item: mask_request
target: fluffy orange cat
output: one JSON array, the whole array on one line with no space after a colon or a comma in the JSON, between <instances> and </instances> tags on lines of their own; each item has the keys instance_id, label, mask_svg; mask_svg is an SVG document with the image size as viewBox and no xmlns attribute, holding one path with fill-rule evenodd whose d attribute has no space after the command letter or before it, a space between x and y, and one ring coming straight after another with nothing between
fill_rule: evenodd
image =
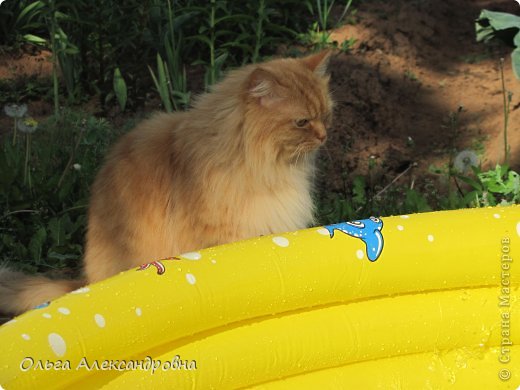
<instances>
[{"instance_id":1,"label":"fluffy orange cat","mask_svg":"<svg viewBox=\"0 0 520 390\"><path fill-rule=\"evenodd\" d=\"M311 193L315 151L324 143L331 118L332 101L329 94L326 67L328 52L323 52L300 59L278 59L233 70L210 92L199 97L190 111L171 114L160 114L142 123L120 140L110 152L92 187L84 262L84 281L53 280L43 276L30 276L4 268L0 270L0 311L17 314L87 283L96 282L143 263L185 252L257 236L301 229L312 224L314 211Z\"/></svg>"}]
</instances>

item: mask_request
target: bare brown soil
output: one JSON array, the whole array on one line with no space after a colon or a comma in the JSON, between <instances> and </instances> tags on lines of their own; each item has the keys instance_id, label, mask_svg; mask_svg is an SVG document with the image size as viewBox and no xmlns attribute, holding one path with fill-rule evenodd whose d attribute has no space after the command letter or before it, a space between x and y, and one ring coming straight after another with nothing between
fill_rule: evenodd
<instances>
[{"instance_id":1,"label":"bare brown soil","mask_svg":"<svg viewBox=\"0 0 520 390\"><path fill-rule=\"evenodd\" d=\"M335 111L335 125L329 137L325 183L330 190L340 190L344 185L344 172L351 174L367 174L370 156L376 161L375 175L384 183L389 182L413 162L418 166L408 174L420 178L428 175L428 167L432 164L440 167L448 163L450 154L466 149L483 149L482 162L484 166L490 166L503 161L503 102L499 63L501 57L505 57L504 72L507 89L513 93L509 123L509 141L511 148L511 166L518 168L520 163L520 80L515 79L511 69L510 48L497 44L490 47L475 41L474 22L483 8L520 14L520 8L515 1L458 0L418 1L366 1L359 6L356 24L345 26L333 32L332 38L339 42L354 36L356 42L351 53L338 55L331 63L332 87L337 105Z\"/></svg>"},{"instance_id":2,"label":"bare brown soil","mask_svg":"<svg viewBox=\"0 0 520 390\"><path fill-rule=\"evenodd\" d=\"M0 79L13 79L23 77L29 77L35 75L49 76L52 72L51 53L47 51L30 50L14 53L4 53L0 58Z\"/></svg>"}]
</instances>

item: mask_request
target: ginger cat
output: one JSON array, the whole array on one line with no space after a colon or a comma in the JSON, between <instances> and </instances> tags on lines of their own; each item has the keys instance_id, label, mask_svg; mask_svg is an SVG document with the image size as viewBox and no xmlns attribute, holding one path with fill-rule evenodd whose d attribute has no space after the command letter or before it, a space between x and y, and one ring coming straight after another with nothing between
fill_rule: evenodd
<instances>
[{"instance_id":1,"label":"ginger cat","mask_svg":"<svg viewBox=\"0 0 520 390\"><path fill-rule=\"evenodd\" d=\"M0 269L0 311L17 314L88 283L96 282L138 265L169 256L257 236L301 229L313 223L313 204L311 194L315 152L325 142L331 118L332 102L329 94L326 68L329 52L322 52L300 59L278 59L232 71L208 93L199 97L190 111L157 115L143 122L119 141L110 152L93 185L89 211L84 264L84 281L53 280L43 276L30 276L4 268Z\"/></svg>"}]
</instances>

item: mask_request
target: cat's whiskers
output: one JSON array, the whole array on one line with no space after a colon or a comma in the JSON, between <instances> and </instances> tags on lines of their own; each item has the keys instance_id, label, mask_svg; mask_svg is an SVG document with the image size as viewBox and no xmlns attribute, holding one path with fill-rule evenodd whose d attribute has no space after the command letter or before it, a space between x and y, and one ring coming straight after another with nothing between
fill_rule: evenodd
<instances>
[{"instance_id":1,"label":"cat's whiskers","mask_svg":"<svg viewBox=\"0 0 520 390\"><path fill-rule=\"evenodd\" d=\"M294 155L296 156L295 160L294 165L298 165L300 157L301 157L303 150L303 144L302 146L301 144L297 146L293 154L294 157Z\"/></svg>"}]
</instances>

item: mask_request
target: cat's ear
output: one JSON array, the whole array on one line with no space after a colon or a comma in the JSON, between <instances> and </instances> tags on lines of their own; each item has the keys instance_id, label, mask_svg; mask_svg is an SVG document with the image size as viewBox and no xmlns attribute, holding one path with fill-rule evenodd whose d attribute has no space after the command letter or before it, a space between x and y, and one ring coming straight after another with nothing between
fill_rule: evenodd
<instances>
[{"instance_id":1,"label":"cat's ear","mask_svg":"<svg viewBox=\"0 0 520 390\"><path fill-rule=\"evenodd\" d=\"M248 91L251 96L258 99L261 105L268 107L275 103L280 101L282 98L279 93L279 86L274 75L269 71L258 66L249 76Z\"/></svg>"},{"instance_id":2,"label":"cat's ear","mask_svg":"<svg viewBox=\"0 0 520 390\"><path fill-rule=\"evenodd\" d=\"M327 74L327 68L329 60L331 56L332 52L331 50L324 50L316 54L308 56L302 59L303 63L312 71L316 74L321 77L325 77Z\"/></svg>"}]
</instances>

